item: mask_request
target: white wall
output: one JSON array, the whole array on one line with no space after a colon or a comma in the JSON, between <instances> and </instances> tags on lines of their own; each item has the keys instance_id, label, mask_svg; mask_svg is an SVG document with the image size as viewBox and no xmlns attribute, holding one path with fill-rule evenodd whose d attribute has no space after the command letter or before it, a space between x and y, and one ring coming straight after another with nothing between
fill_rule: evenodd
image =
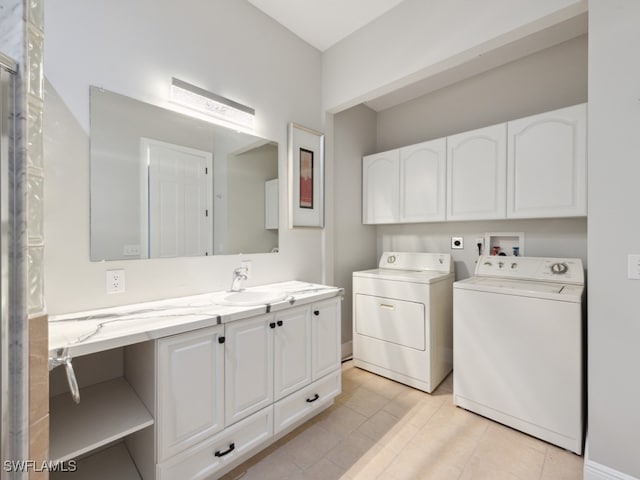
<instances>
[{"instance_id":1,"label":"white wall","mask_svg":"<svg viewBox=\"0 0 640 480\"><path fill-rule=\"evenodd\" d=\"M334 230L334 284L345 289L345 295L342 305L342 342L347 343L352 340L352 275L353 271L375 268L377 264L375 226L362 224L361 200L362 196L362 156L370 153L375 150L376 113L364 106L358 106L335 115L333 120L334 132L334 211L335 215Z\"/></svg>"},{"instance_id":2,"label":"white wall","mask_svg":"<svg viewBox=\"0 0 640 480\"><path fill-rule=\"evenodd\" d=\"M323 102L325 110L336 112L410 84L423 78L435 75L458 66L539 30L572 17L586 10L586 0L534 0L514 2L510 0L459 1L441 0L406 0L395 8L327 50L323 56Z\"/></svg>"},{"instance_id":3,"label":"white wall","mask_svg":"<svg viewBox=\"0 0 640 480\"><path fill-rule=\"evenodd\" d=\"M638 370L640 363L640 281L627 280L627 253L640 254L640 191L637 180L640 176L640 62L633 50L640 42L640 3L636 0L589 0L589 196L588 244L589 258L589 324L588 366L589 412L588 450L584 478L630 478L619 475L605 476L606 468L640 479L640 377Z\"/></svg>"},{"instance_id":4,"label":"white wall","mask_svg":"<svg viewBox=\"0 0 640 480\"><path fill-rule=\"evenodd\" d=\"M288 122L293 121L322 131L320 53L244 1L231 0L203 1L103 0L88 2L81 0L57 0L45 2L46 33L45 74L50 83L45 100L45 156L47 183L45 193L45 233L47 240L45 265L46 299L49 313L53 314L229 288L232 270L247 256L217 256L205 258L138 260L93 263L89 261L89 85L95 85L151 103L166 107L170 78L174 76L250 106L256 109L256 134L277 141L279 145L279 178L286 179L286 135ZM280 254L250 254L253 263L251 285L295 278L310 281L321 281L323 277L323 231L280 228ZM127 293L114 295L105 294L105 270L125 268ZM281 187L280 202L281 225L286 225L286 189Z\"/></svg>"}]
</instances>

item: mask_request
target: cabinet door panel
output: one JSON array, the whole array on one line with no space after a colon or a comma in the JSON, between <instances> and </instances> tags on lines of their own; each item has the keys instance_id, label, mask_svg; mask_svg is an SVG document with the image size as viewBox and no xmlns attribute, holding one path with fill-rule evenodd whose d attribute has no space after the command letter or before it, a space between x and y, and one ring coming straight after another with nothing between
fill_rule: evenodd
<instances>
[{"instance_id":1,"label":"cabinet door panel","mask_svg":"<svg viewBox=\"0 0 640 480\"><path fill-rule=\"evenodd\" d=\"M269 326L274 320L273 315L263 315L258 317L231 322L225 325L225 422L228 426L270 404L273 400L273 329Z\"/></svg>"},{"instance_id":2,"label":"cabinet door panel","mask_svg":"<svg viewBox=\"0 0 640 480\"><path fill-rule=\"evenodd\" d=\"M157 373L158 391L158 456L161 461L221 430L224 425L224 402L223 389L224 367L224 345L217 342L223 331L223 326L218 326L164 338L158 341L158 369Z\"/></svg>"},{"instance_id":3,"label":"cabinet door panel","mask_svg":"<svg viewBox=\"0 0 640 480\"><path fill-rule=\"evenodd\" d=\"M274 337L274 399L277 400L311 383L311 323L309 307L302 307L276 313L276 326Z\"/></svg>"},{"instance_id":4,"label":"cabinet door panel","mask_svg":"<svg viewBox=\"0 0 640 480\"><path fill-rule=\"evenodd\" d=\"M399 222L441 221L445 219L445 184L446 162L446 138L441 138L435 140L406 147L400 149L400 209Z\"/></svg>"},{"instance_id":5,"label":"cabinet door panel","mask_svg":"<svg viewBox=\"0 0 640 480\"><path fill-rule=\"evenodd\" d=\"M340 310L340 300L336 299L332 299L312 304L312 337L314 341L312 347L313 354L312 361L313 380L316 380L333 371L340 369L341 361L341 333Z\"/></svg>"},{"instance_id":6,"label":"cabinet door panel","mask_svg":"<svg viewBox=\"0 0 640 480\"><path fill-rule=\"evenodd\" d=\"M395 150L363 157L363 224L393 223L398 221L399 209L398 183L399 177L399 151Z\"/></svg>"},{"instance_id":7,"label":"cabinet door panel","mask_svg":"<svg viewBox=\"0 0 640 480\"><path fill-rule=\"evenodd\" d=\"M505 218L506 214L506 124L500 124L447 137L447 220L465 220Z\"/></svg>"},{"instance_id":8,"label":"cabinet door panel","mask_svg":"<svg viewBox=\"0 0 640 480\"><path fill-rule=\"evenodd\" d=\"M583 104L508 122L508 216L512 218L520 218L586 215L586 105Z\"/></svg>"}]
</instances>

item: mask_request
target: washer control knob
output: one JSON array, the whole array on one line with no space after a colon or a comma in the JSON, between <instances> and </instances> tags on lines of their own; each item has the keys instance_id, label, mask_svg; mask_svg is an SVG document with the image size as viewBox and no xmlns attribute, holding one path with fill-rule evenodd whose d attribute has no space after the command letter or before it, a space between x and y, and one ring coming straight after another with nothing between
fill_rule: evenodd
<instances>
[{"instance_id":1,"label":"washer control knob","mask_svg":"<svg viewBox=\"0 0 640 480\"><path fill-rule=\"evenodd\" d=\"M394 255L390 255L387 259L387 263L395 263L396 259L396 256Z\"/></svg>"},{"instance_id":2,"label":"washer control knob","mask_svg":"<svg viewBox=\"0 0 640 480\"><path fill-rule=\"evenodd\" d=\"M492 263L488 261L485 261L484 263L484 267L485 266L491 267L492 265Z\"/></svg>"},{"instance_id":3,"label":"washer control knob","mask_svg":"<svg viewBox=\"0 0 640 480\"><path fill-rule=\"evenodd\" d=\"M516 269L518 265L516 262L512 262L514 263L511 263L510 268L512 269Z\"/></svg>"},{"instance_id":4,"label":"washer control knob","mask_svg":"<svg viewBox=\"0 0 640 480\"><path fill-rule=\"evenodd\" d=\"M505 263L501 261L499 262L498 263L499 268L503 268L504 264Z\"/></svg>"},{"instance_id":5,"label":"washer control knob","mask_svg":"<svg viewBox=\"0 0 640 480\"><path fill-rule=\"evenodd\" d=\"M551 270L553 274L563 274L567 273L568 269L568 265L566 263L562 262L562 263L558 262L551 265Z\"/></svg>"}]
</instances>

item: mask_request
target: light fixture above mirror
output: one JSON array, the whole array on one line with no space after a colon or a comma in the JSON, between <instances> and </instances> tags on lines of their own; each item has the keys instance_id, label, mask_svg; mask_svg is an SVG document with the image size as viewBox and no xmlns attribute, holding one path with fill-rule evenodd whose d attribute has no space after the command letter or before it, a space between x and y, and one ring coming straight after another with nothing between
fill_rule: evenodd
<instances>
[{"instance_id":1,"label":"light fixture above mirror","mask_svg":"<svg viewBox=\"0 0 640 480\"><path fill-rule=\"evenodd\" d=\"M176 78L172 78L170 97L171 102L181 105L216 119L225 121L248 129L253 130L254 126L255 110L251 108L188 83Z\"/></svg>"}]
</instances>

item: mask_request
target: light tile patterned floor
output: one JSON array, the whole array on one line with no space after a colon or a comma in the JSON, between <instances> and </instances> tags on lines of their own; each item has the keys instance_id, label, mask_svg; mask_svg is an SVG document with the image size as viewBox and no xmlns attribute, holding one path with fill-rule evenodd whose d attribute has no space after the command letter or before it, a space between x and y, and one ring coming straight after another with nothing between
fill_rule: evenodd
<instances>
[{"instance_id":1,"label":"light tile patterned floor","mask_svg":"<svg viewBox=\"0 0 640 480\"><path fill-rule=\"evenodd\" d=\"M569 480L582 479L583 459L579 456L454 406L452 402L452 379L451 375L430 395L354 367L350 361L343 364L343 391L333 406L225 476L224 480L306 480L360 479L409 480L419 479L448 480L492 480L511 479Z\"/></svg>"}]
</instances>

